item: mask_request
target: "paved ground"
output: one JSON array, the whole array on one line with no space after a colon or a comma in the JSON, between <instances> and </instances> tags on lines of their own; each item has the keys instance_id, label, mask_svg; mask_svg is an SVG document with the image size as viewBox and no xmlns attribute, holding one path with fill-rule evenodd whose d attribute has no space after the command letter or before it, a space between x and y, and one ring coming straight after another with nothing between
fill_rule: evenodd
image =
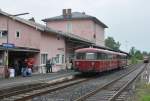
<instances>
[{"instance_id":1,"label":"paved ground","mask_svg":"<svg viewBox=\"0 0 150 101\"><path fill-rule=\"evenodd\" d=\"M56 79L57 79L63 76L64 77L72 75L78 74L78 72L74 72L73 70L70 70L66 71L62 71L55 73L41 74L36 74L31 77L20 77L22 76L6 79L2 79L1 77L0 82L0 89L11 87L16 86L28 84L30 84L34 82L45 81L45 80L50 81Z\"/></svg>"}]
</instances>

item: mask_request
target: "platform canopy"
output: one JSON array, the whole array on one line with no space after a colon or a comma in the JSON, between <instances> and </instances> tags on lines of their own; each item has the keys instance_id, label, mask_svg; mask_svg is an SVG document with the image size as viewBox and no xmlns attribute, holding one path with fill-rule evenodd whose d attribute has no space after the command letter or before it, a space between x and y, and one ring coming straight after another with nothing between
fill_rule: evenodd
<instances>
[{"instance_id":1,"label":"platform canopy","mask_svg":"<svg viewBox=\"0 0 150 101\"><path fill-rule=\"evenodd\" d=\"M12 48L7 48L9 52L10 51L15 51L28 52L36 52L37 53L41 51L38 49L31 48L21 47L14 47ZM5 51L7 49L1 45L0 44L0 49L1 51Z\"/></svg>"}]
</instances>

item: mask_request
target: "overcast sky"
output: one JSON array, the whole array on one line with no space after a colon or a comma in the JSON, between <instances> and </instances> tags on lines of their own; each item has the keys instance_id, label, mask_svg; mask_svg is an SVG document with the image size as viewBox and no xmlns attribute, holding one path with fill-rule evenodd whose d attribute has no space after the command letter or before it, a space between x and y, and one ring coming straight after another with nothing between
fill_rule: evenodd
<instances>
[{"instance_id":1,"label":"overcast sky","mask_svg":"<svg viewBox=\"0 0 150 101\"><path fill-rule=\"evenodd\" d=\"M9 13L14 14L26 12L28 12L31 14L23 17L26 18L35 17L35 20L41 23L40 20L44 18L56 16L61 14L63 8L71 8L73 12L74 11L84 12L89 15L95 16L96 17L110 27L106 30L106 37L111 36L121 43L121 49L126 51L130 49L131 46L135 46L138 49L142 50L150 51L150 0L0 0L0 8L5 11Z\"/></svg>"}]
</instances>

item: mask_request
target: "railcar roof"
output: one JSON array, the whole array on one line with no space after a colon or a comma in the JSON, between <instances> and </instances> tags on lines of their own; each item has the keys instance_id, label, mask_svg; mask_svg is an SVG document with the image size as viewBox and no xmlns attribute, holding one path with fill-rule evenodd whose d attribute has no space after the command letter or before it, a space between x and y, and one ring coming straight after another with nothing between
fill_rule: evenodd
<instances>
[{"instance_id":1,"label":"railcar roof","mask_svg":"<svg viewBox=\"0 0 150 101\"><path fill-rule=\"evenodd\" d=\"M91 52L98 52L110 54L113 54L126 56L126 54L115 52L107 50L95 48L81 48L83 49L78 49L74 52L78 53Z\"/></svg>"}]
</instances>

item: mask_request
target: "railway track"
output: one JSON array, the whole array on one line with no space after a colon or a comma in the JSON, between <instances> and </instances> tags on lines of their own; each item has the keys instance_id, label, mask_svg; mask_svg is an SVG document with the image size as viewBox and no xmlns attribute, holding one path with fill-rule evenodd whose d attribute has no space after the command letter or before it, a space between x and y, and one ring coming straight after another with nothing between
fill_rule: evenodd
<instances>
[{"instance_id":1,"label":"railway track","mask_svg":"<svg viewBox=\"0 0 150 101\"><path fill-rule=\"evenodd\" d=\"M25 101L34 97L37 96L51 92L56 91L56 90L71 86L77 84L87 81L93 78L80 78L76 77L78 78L72 78L74 79L67 80L60 82L50 84L46 83L44 83L33 85L30 87L29 88L25 87L25 89L20 89L20 90L16 88L16 90L8 93L8 92L5 93L0 95L0 101Z\"/></svg>"},{"instance_id":2,"label":"railway track","mask_svg":"<svg viewBox=\"0 0 150 101\"><path fill-rule=\"evenodd\" d=\"M102 85L110 80L112 80L113 77L116 78L116 76L121 75L129 71L134 69L135 68L136 68L135 64L133 67L131 66L133 68L124 69L120 71L110 72L107 73L103 75L101 75L97 78L95 78L91 80L87 81L89 82L84 82L76 85L61 89L59 89L56 91L50 92L45 95L41 96L39 96L32 98L32 100L30 101L74 101L74 100L82 95L83 95L91 90L96 88L97 86L97 84ZM141 65L137 65L138 68Z\"/></svg>"},{"instance_id":3,"label":"railway track","mask_svg":"<svg viewBox=\"0 0 150 101\"><path fill-rule=\"evenodd\" d=\"M24 101L30 99L31 99L37 96L41 96L41 95L53 92L58 91L61 89L62 89L73 86L74 85L76 85L87 81L87 82L93 79L96 79L94 78L78 78L74 79L62 82L50 84L45 83L43 84L39 84L38 86L38 84L33 87L34 86L28 87L27 87L24 89L18 90L16 89L15 91L8 93L3 94L3 96L1 93L0 99L1 99L0 101ZM77 99L75 100L79 100L81 99ZM134 69L130 71L132 71L135 69L133 68Z\"/></svg>"},{"instance_id":4,"label":"railway track","mask_svg":"<svg viewBox=\"0 0 150 101\"><path fill-rule=\"evenodd\" d=\"M144 69L145 66L148 66L144 64L144 65L137 69L135 69L124 75L123 75L120 77L114 80L113 80L106 84L97 88L97 89L92 91L87 94L84 95L80 97L73 101L125 101L122 99L126 96L123 95L127 95L122 93L137 77L138 76L139 76Z\"/></svg>"},{"instance_id":5,"label":"railway track","mask_svg":"<svg viewBox=\"0 0 150 101\"><path fill-rule=\"evenodd\" d=\"M0 89L0 99L2 99L12 96L22 93L25 93L30 91L33 90L41 89L42 88L52 86L60 83L67 82L74 79L75 80L76 78L77 80L76 76L75 79L74 76L69 76L69 77L62 79L64 78L60 78L61 80L56 79L59 81L53 80L50 82L47 80L45 81L33 82L30 84L23 84L18 86L5 88L4 89Z\"/></svg>"}]
</instances>

